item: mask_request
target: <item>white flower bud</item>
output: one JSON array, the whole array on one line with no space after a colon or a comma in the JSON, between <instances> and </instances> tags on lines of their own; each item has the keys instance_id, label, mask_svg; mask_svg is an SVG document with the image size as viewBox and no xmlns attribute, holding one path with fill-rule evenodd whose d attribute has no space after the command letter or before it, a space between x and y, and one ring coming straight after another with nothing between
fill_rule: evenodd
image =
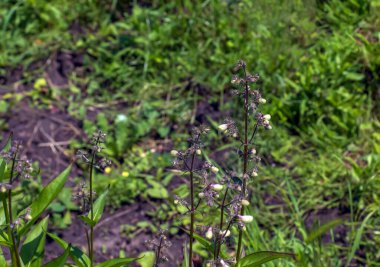
<instances>
[{"instance_id":1,"label":"white flower bud","mask_svg":"<svg viewBox=\"0 0 380 267\"><path fill-rule=\"evenodd\" d=\"M240 221L245 222L243 223L248 223L253 221L253 216L249 215L239 215L238 217Z\"/></svg>"},{"instance_id":2,"label":"white flower bud","mask_svg":"<svg viewBox=\"0 0 380 267\"><path fill-rule=\"evenodd\" d=\"M255 155L257 151L255 151L257 150L253 148L252 150L251 148L251 154Z\"/></svg>"},{"instance_id":3,"label":"white flower bud","mask_svg":"<svg viewBox=\"0 0 380 267\"><path fill-rule=\"evenodd\" d=\"M259 103L264 104L268 101L265 100L267 99L261 98L259 99Z\"/></svg>"},{"instance_id":4,"label":"white flower bud","mask_svg":"<svg viewBox=\"0 0 380 267\"><path fill-rule=\"evenodd\" d=\"M179 152L176 150L171 150L170 153L172 156L177 156Z\"/></svg>"},{"instance_id":5,"label":"white flower bud","mask_svg":"<svg viewBox=\"0 0 380 267\"><path fill-rule=\"evenodd\" d=\"M252 171L252 176L257 177L258 175L259 174L255 171Z\"/></svg>"},{"instance_id":6,"label":"white flower bud","mask_svg":"<svg viewBox=\"0 0 380 267\"><path fill-rule=\"evenodd\" d=\"M233 133L232 137L237 138L238 137L238 133Z\"/></svg>"},{"instance_id":7,"label":"white flower bud","mask_svg":"<svg viewBox=\"0 0 380 267\"><path fill-rule=\"evenodd\" d=\"M230 230L222 230L224 231L220 231L220 235L226 237L230 236L231 233Z\"/></svg>"},{"instance_id":8,"label":"white flower bud","mask_svg":"<svg viewBox=\"0 0 380 267\"><path fill-rule=\"evenodd\" d=\"M32 216L30 214L26 214L25 216L25 220L29 221L32 220Z\"/></svg>"},{"instance_id":9,"label":"white flower bud","mask_svg":"<svg viewBox=\"0 0 380 267\"><path fill-rule=\"evenodd\" d=\"M222 267L229 267L229 266L224 260L220 260L220 263Z\"/></svg>"},{"instance_id":10,"label":"white flower bud","mask_svg":"<svg viewBox=\"0 0 380 267\"><path fill-rule=\"evenodd\" d=\"M201 153L202 153L200 149L197 149L196 152L197 155L201 155Z\"/></svg>"},{"instance_id":11,"label":"white flower bud","mask_svg":"<svg viewBox=\"0 0 380 267\"><path fill-rule=\"evenodd\" d=\"M179 200L177 199L175 199L174 202L175 205L178 205L179 204Z\"/></svg>"},{"instance_id":12,"label":"white flower bud","mask_svg":"<svg viewBox=\"0 0 380 267\"><path fill-rule=\"evenodd\" d=\"M213 235L212 227L209 227L205 235L207 239L212 239Z\"/></svg>"},{"instance_id":13,"label":"white flower bud","mask_svg":"<svg viewBox=\"0 0 380 267\"><path fill-rule=\"evenodd\" d=\"M222 131L226 131L228 128L228 124L222 124L218 126L218 129Z\"/></svg>"},{"instance_id":14,"label":"white flower bud","mask_svg":"<svg viewBox=\"0 0 380 267\"><path fill-rule=\"evenodd\" d=\"M199 198L204 198L205 196L206 195L202 192L198 194Z\"/></svg>"},{"instance_id":15,"label":"white flower bud","mask_svg":"<svg viewBox=\"0 0 380 267\"><path fill-rule=\"evenodd\" d=\"M219 184L213 184L209 186L212 188L210 189L213 189L215 191L221 191L223 189L223 185Z\"/></svg>"},{"instance_id":16,"label":"white flower bud","mask_svg":"<svg viewBox=\"0 0 380 267\"><path fill-rule=\"evenodd\" d=\"M244 199L241 201L241 204L244 206L249 206L250 204L248 200Z\"/></svg>"},{"instance_id":17,"label":"white flower bud","mask_svg":"<svg viewBox=\"0 0 380 267\"><path fill-rule=\"evenodd\" d=\"M212 165L211 170L212 172L217 173L219 170L217 167L213 166Z\"/></svg>"},{"instance_id":18,"label":"white flower bud","mask_svg":"<svg viewBox=\"0 0 380 267\"><path fill-rule=\"evenodd\" d=\"M266 120L269 121L271 119L271 115L270 114L266 114L262 117Z\"/></svg>"},{"instance_id":19,"label":"white flower bud","mask_svg":"<svg viewBox=\"0 0 380 267\"><path fill-rule=\"evenodd\" d=\"M7 190L5 186L1 186L0 190L1 190L2 193L5 193Z\"/></svg>"},{"instance_id":20,"label":"white flower bud","mask_svg":"<svg viewBox=\"0 0 380 267\"><path fill-rule=\"evenodd\" d=\"M266 129L271 130L272 128L271 124L270 126L269 124L266 128Z\"/></svg>"}]
</instances>

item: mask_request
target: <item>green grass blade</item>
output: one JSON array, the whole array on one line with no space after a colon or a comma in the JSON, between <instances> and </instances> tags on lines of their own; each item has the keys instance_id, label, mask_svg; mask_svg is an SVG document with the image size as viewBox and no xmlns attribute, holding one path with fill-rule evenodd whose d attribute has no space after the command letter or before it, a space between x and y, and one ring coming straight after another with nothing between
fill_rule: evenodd
<instances>
[{"instance_id":1,"label":"green grass blade","mask_svg":"<svg viewBox=\"0 0 380 267\"><path fill-rule=\"evenodd\" d=\"M306 243L310 243L323 234L336 226L340 224L342 224L342 219L336 219L320 226L309 233L307 238L305 241Z\"/></svg>"},{"instance_id":2,"label":"green grass blade","mask_svg":"<svg viewBox=\"0 0 380 267\"><path fill-rule=\"evenodd\" d=\"M375 212L375 210L367 215L361 224L357 232L356 233L354 241L352 247L351 245L351 250L349 255L347 259L346 267L350 265L350 263L354 256L356 251L359 247L361 240L362 235L365 227L368 221L372 216Z\"/></svg>"}]
</instances>

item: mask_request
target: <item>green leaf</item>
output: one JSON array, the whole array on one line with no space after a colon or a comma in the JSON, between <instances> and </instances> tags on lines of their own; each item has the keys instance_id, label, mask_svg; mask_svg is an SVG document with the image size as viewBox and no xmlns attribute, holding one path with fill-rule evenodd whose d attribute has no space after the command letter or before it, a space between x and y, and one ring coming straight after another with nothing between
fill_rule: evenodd
<instances>
[{"instance_id":1,"label":"green leaf","mask_svg":"<svg viewBox=\"0 0 380 267\"><path fill-rule=\"evenodd\" d=\"M12 244L9 242L3 239L5 238L1 237L0 240L0 245L5 246L10 248L11 246L12 248Z\"/></svg>"},{"instance_id":2,"label":"green leaf","mask_svg":"<svg viewBox=\"0 0 380 267\"><path fill-rule=\"evenodd\" d=\"M146 192L150 197L160 199L164 199L168 198L169 195L167 190L162 184L152 180L148 180L147 182L153 187L147 189Z\"/></svg>"},{"instance_id":3,"label":"green leaf","mask_svg":"<svg viewBox=\"0 0 380 267\"><path fill-rule=\"evenodd\" d=\"M46 234L48 223L48 217L46 217L30 231L26 238L24 242L20 252L20 256L24 264L28 266L32 260L42 262L44 252L44 248L46 239Z\"/></svg>"},{"instance_id":4,"label":"green leaf","mask_svg":"<svg viewBox=\"0 0 380 267\"><path fill-rule=\"evenodd\" d=\"M79 215L78 218L84 222L86 224L93 226L95 226L95 222L93 221L89 218L87 216Z\"/></svg>"},{"instance_id":5,"label":"green leaf","mask_svg":"<svg viewBox=\"0 0 380 267\"><path fill-rule=\"evenodd\" d=\"M363 80L365 76L364 75L360 73L350 72L344 72L343 75L348 79L354 81L359 81Z\"/></svg>"},{"instance_id":6,"label":"green leaf","mask_svg":"<svg viewBox=\"0 0 380 267\"><path fill-rule=\"evenodd\" d=\"M101 194L95 202L93 206L93 218L91 218L91 216L90 211L88 216L87 216L94 224L95 225L98 223L102 216L104 209L106 201L106 197L109 191L108 188L106 191Z\"/></svg>"},{"instance_id":7,"label":"green leaf","mask_svg":"<svg viewBox=\"0 0 380 267\"><path fill-rule=\"evenodd\" d=\"M354 256L357 249L359 248L361 240L362 235L364 231L364 229L368 221L373 215L376 212L374 211L373 211L370 213L365 217L358 230L356 233L354 241L351 247L351 250L347 260L346 267L350 266L351 261Z\"/></svg>"},{"instance_id":8,"label":"green leaf","mask_svg":"<svg viewBox=\"0 0 380 267\"><path fill-rule=\"evenodd\" d=\"M11 132L7 140L7 141L1 151L7 151L5 152L9 151L9 150L11 147L12 142L13 138L13 132Z\"/></svg>"},{"instance_id":9,"label":"green leaf","mask_svg":"<svg viewBox=\"0 0 380 267\"><path fill-rule=\"evenodd\" d=\"M211 252L215 251L213 249L212 243L206 239L196 234L194 234L193 237L208 250Z\"/></svg>"},{"instance_id":10,"label":"green leaf","mask_svg":"<svg viewBox=\"0 0 380 267\"><path fill-rule=\"evenodd\" d=\"M155 262L155 253L152 251L145 251L147 252L142 252L139 256L140 259L136 261L142 266L140 267L153 267Z\"/></svg>"},{"instance_id":11,"label":"green leaf","mask_svg":"<svg viewBox=\"0 0 380 267\"><path fill-rule=\"evenodd\" d=\"M78 248L74 246L71 246L70 251L70 256L76 264L77 265L81 267L88 267L91 265L90 260L86 254ZM62 248L66 250L69 246L69 245L67 242L55 235L50 233L47 233L50 237L58 243Z\"/></svg>"},{"instance_id":12,"label":"green leaf","mask_svg":"<svg viewBox=\"0 0 380 267\"><path fill-rule=\"evenodd\" d=\"M4 160L0 160L1 164L0 162L0 182L4 180L5 179L5 175L6 163Z\"/></svg>"},{"instance_id":13,"label":"green leaf","mask_svg":"<svg viewBox=\"0 0 380 267\"><path fill-rule=\"evenodd\" d=\"M237 266L240 267L257 267L267 262L272 261L276 259L283 258L290 258L288 257L294 258L294 254L289 253L285 253L270 251L259 251L261 252L256 252L251 254L244 257L238 262Z\"/></svg>"},{"instance_id":14,"label":"green leaf","mask_svg":"<svg viewBox=\"0 0 380 267\"><path fill-rule=\"evenodd\" d=\"M63 254L57 257L51 261L42 266L44 267L63 267L65 264L70 253L71 248L72 248L70 244L65 250Z\"/></svg>"},{"instance_id":15,"label":"green leaf","mask_svg":"<svg viewBox=\"0 0 380 267\"><path fill-rule=\"evenodd\" d=\"M184 257L183 258L182 267L190 267L189 264L189 253L187 247L187 243L185 243L185 245L183 249L183 253Z\"/></svg>"},{"instance_id":16,"label":"green leaf","mask_svg":"<svg viewBox=\"0 0 380 267\"><path fill-rule=\"evenodd\" d=\"M97 267L117 267L124 266L125 264L133 262L137 260L137 258L118 258L116 259L111 259L103 262L97 265Z\"/></svg>"},{"instance_id":17,"label":"green leaf","mask_svg":"<svg viewBox=\"0 0 380 267\"><path fill-rule=\"evenodd\" d=\"M320 226L309 233L307 238L305 241L306 243L310 243L323 234L329 230L342 223L342 220L340 219L336 219Z\"/></svg>"},{"instance_id":18,"label":"green leaf","mask_svg":"<svg viewBox=\"0 0 380 267\"><path fill-rule=\"evenodd\" d=\"M36 199L32 203L30 207L30 214L32 218L19 232L19 236L23 236L30 228L42 213L50 204L57 196L63 187L67 179L71 169L71 165L55 178L41 191Z\"/></svg>"},{"instance_id":19,"label":"green leaf","mask_svg":"<svg viewBox=\"0 0 380 267\"><path fill-rule=\"evenodd\" d=\"M6 220L4 208L2 207L0 207L0 225L4 225L6 224ZM5 230L4 233L6 232Z\"/></svg>"},{"instance_id":20,"label":"green leaf","mask_svg":"<svg viewBox=\"0 0 380 267\"><path fill-rule=\"evenodd\" d=\"M6 161L5 160L1 158L0 161L0 182L4 180L5 178ZM9 150L11 146L13 135L12 131L7 140L7 141L1 151L5 151L5 152Z\"/></svg>"},{"instance_id":21,"label":"green leaf","mask_svg":"<svg viewBox=\"0 0 380 267\"><path fill-rule=\"evenodd\" d=\"M78 218L88 225L93 226L95 226L95 222L93 221L89 218L87 216L79 215Z\"/></svg>"},{"instance_id":22,"label":"green leaf","mask_svg":"<svg viewBox=\"0 0 380 267\"><path fill-rule=\"evenodd\" d=\"M214 244L210 241L205 238L194 233L193 235L194 239L198 241L201 245L211 253L214 253ZM226 258L226 255L224 251L220 251L222 258ZM186 232L189 234L189 233L187 230Z\"/></svg>"}]
</instances>

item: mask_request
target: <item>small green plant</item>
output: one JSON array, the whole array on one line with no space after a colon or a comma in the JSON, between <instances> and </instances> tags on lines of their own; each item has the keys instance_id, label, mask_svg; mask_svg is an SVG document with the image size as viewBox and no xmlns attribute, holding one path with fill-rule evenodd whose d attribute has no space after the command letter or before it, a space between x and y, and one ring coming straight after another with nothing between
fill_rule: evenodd
<instances>
[{"instance_id":1,"label":"small green plant","mask_svg":"<svg viewBox=\"0 0 380 267\"><path fill-rule=\"evenodd\" d=\"M0 190L0 196L2 201L1 220L1 246L9 250L11 265L16 267L29 266L42 266L44 251L44 247L48 222L48 216L37 223L38 219L60 192L66 181L71 168L70 166L47 185L42 190L28 206L16 207L17 201L24 192L18 192L17 186L21 179L32 179L36 174L28 160L20 157L21 144L13 142L11 134L4 148L2 149L0 159L0 177L1 181ZM1 266L6 266L6 261L4 256L0 256Z\"/></svg>"},{"instance_id":2,"label":"small green plant","mask_svg":"<svg viewBox=\"0 0 380 267\"><path fill-rule=\"evenodd\" d=\"M105 143L106 134L99 130L92 137L90 141L90 152L79 150L77 154L78 158L88 165L88 181L89 189L87 190L86 183L81 184L79 192L75 197L80 201L82 213L79 217L87 226L86 234L88 251L89 265L91 267L95 266L94 237L94 228L100 220L103 214L107 198L108 189L98 196L95 202L94 200L96 192L94 190L94 180L95 168L102 171L111 165L110 159L102 158L98 159L97 156L103 149L102 144ZM135 258L120 258L116 259L112 259L102 263L103 266L111 266L125 264L135 261Z\"/></svg>"}]
</instances>

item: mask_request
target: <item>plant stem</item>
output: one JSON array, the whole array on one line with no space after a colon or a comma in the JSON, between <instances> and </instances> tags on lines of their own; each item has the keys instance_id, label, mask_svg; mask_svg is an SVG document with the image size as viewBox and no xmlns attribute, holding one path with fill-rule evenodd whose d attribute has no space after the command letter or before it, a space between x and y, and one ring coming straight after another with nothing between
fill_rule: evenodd
<instances>
[{"instance_id":1,"label":"plant stem","mask_svg":"<svg viewBox=\"0 0 380 267\"><path fill-rule=\"evenodd\" d=\"M227 195L229 189L227 186L222 202L221 209L220 222L219 227L220 233L216 240L218 241L219 240L216 252L216 256L214 252L214 259L215 261L218 257L219 258L221 248L222 240L223 227L224 221L224 213L225 203ZM227 229L226 232L224 235L227 233ZM216 247L216 244L215 245Z\"/></svg>"},{"instance_id":2,"label":"plant stem","mask_svg":"<svg viewBox=\"0 0 380 267\"><path fill-rule=\"evenodd\" d=\"M189 251L189 267L193 266L192 262L193 250L193 244L194 228L195 216L194 211L195 213L194 196L194 171L193 171L196 152L196 150L195 149L192 155L190 170L190 199L191 203L190 218L191 219L190 224L190 232ZM197 137L196 142L197 143L200 137L200 133Z\"/></svg>"},{"instance_id":3,"label":"plant stem","mask_svg":"<svg viewBox=\"0 0 380 267\"><path fill-rule=\"evenodd\" d=\"M162 245L163 237L160 237L160 242L157 250L156 255L154 266L154 267L158 267L159 262L160 258L160 256Z\"/></svg>"},{"instance_id":4,"label":"plant stem","mask_svg":"<svg viewBox=\"0 0 380 267\"><path fill-rule=\"evenodd\" d=\"M7 222L8 226L8 235L11 240L12 244L12 249L13 253L11 253L12 255L12 263L16 265L14 266L21 267L21 264L18 249L16 242L15 237L12 230L13 221L12 204L12 189L11 187L8 191L8 203L6 203L6 199L4 202L3 200L3 205L9 204L6 213L8 218ZM13 176L15 165L16 160L19 147L17 146L15 152L13 156L10 175L9 184L11 186L13 182ZM5 206L3 210L6 210Z\"/></svg>"},{"instance_id":5,"label":"plant stem","mask_svg":"<svg viewBox=\"0 0 380 267\"><path fill-rule=\"evenodd\" d=\"M244 112L244 151L243 180L243 184L242 193L244 198L246 194L246 187L247 185L246 176L248 161L248 112L249 103L248 105L249 97L249 91L248 86L247 75L245 67L244 66L245 87L245 91ZM242 236L243 232L241 228L239 231L238 246L236 256L236 263L238 263L240 259L242 247ZM244 206L242 206L240 212L241 215L244 215Z\"/></svg>"},{"instance_id":6,"label":"plant stem","mask_svg":"<svg viewBox=\"0 0 380 267\"><path fill-rule=\"evenodd\" d=\"M194 177L192 169L193 169L193 164L195 156L195 152L194 151L192 158L190 176L190 185L191 205L191 209L190 214L191 218L190 227L190 232L189 251L189 267L192 267L192 262L193 248L193 244L194 224L195 219L194 212Z\"/></svg>"},{"instance_id":7,"label":"plant stem","mask_svg":"<svg viewBox=\"0 0 380 267\"><path fill-rule=\"evenodd\" d=\"M90 167L90 216L92 221L93 219L93 177L92 172L93 174L93 169L94 155L96 153L93 153L93 154ZM90 244L89 251L89 255L91 263L91 267L92 267L94 262L93 255L93 249L94 229L92 225L90 225L90 239L89 246Z\"/></svg>"},{"instance_id":8,"label":"plant stem","mask_svg":"<svg viewBox=\"0 0 380 267\"><path fill-rule=\"evenodd\" d=\"M95 143L92 153L91 161L90 165L89 176L90 182L89 180L90 185L90 189L89 187L90 193L90 200L89 198L90 206L90 215L92 222L93 220L93 213L94 215L93 208L93 169L96 153L97 145L98 147L100 137L98 136ZM93 267L94 263L94 226L90 225L90 233L89 250L89 254L91 265L91 267Z\"/></svg>"},{"instance_id":9,"label":"plant stem","mask_svg":"<svg viewBox=\"0 0 380 267\"><path fill-rule=\"evenodd\" d=\"M8 225L7 230L9 239L10 238L11 238L12 234L10 226L10 222L8 208L7 199L4 197L2 201L4 210L5 211L6 223ZM17 262L16 261L16 260L13 246L12 246L8 248L11 256L12 264ZM13 237L11 240L12 240L13 243Z\"/></svg>"}]
</instances>

